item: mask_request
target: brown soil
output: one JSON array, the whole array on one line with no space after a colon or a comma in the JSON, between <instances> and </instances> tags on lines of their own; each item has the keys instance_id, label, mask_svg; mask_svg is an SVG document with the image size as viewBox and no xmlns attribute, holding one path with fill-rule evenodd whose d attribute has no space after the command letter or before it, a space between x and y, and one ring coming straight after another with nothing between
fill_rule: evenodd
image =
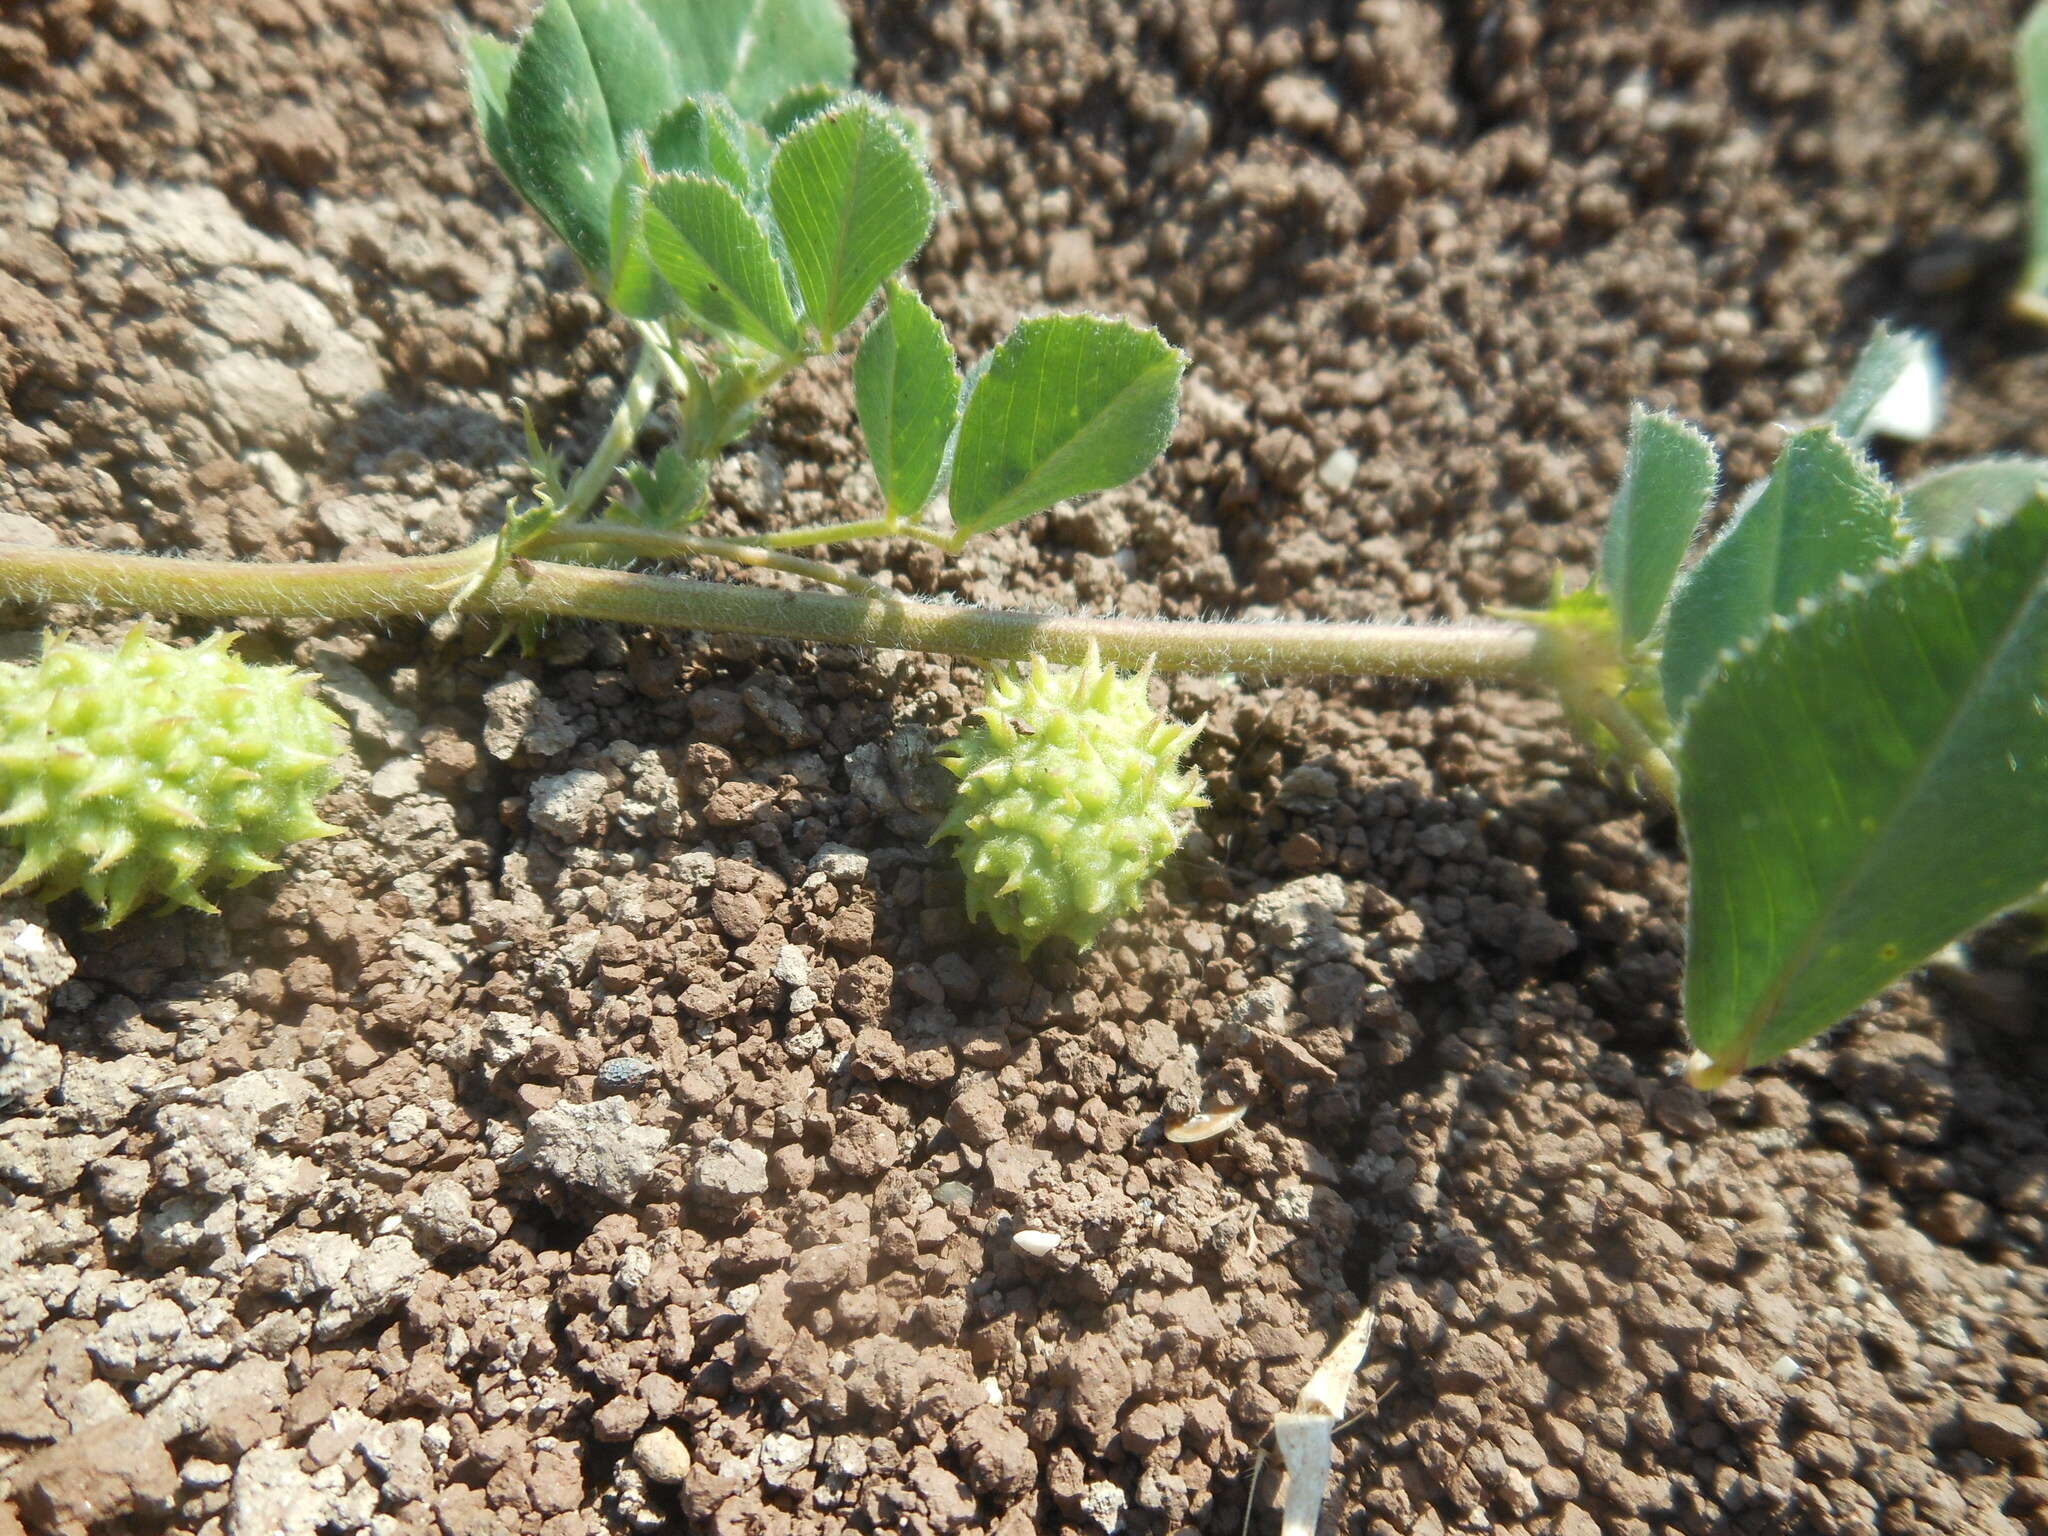
<instances>
[{"instance_id":1,"label":"brown soil","mask_svg":"<svg viewBox=\"0 0 2048 1536\"><path fill-rule=\"evenodd\" d=\"M1275 1523L1255 1453L1332 1334L1373 1298L1385 1316L1343 1439L1326 1528L1367 1534L2048 1531L2048 1154L2026 971L1982 961L1957 998L1907 986L1830 1041L1707 1101L1676 1080L1683 873L1670 824L1606 784L1546 707L1494 692L1178 681L1215 807L1152 907L1084 959L1021 965L961 920L958 878L924 846L938 801L927 751L973 698L975 674L930 660L568 626L530 663L483 655L489 635L448 623L423 631L257 627L247 646L320 668L350 712L359 760L329 814L353 830L205 917L146 919L104 936L73 906L19 909L0 942L0 1531L418 1532L1235 1530ZM2006 6L1971 0L1725 7L1613 0L959 2L861 9L866 83L925 114L949 206L920 278L970 353L1042 301L1146 317L1194 353L1189 412L1165 465L1137 488L1003 534L950 568L898 550L866 557L913 589L1132 612L1461 615L1585 575L1635 398L1703 419L1746 481L1887 315L1937 335L1958 380L1950 424L1900 467L1990 448L2043 450L2044 354L2000 315L2022 227ZM0 5L0 500L7 537L308 559L451 545L486 525L517 485L516 397L557 437L587 442L615 392L624 343L478 155L437 0L12 0ZM868 497L843 377L798 382L720 478L722 519L804 519ZM1242 1126L1195 1149L1160 1140L1161 1115L1210 1088L1250 1096Z\"/></svg>"}]
</instances>

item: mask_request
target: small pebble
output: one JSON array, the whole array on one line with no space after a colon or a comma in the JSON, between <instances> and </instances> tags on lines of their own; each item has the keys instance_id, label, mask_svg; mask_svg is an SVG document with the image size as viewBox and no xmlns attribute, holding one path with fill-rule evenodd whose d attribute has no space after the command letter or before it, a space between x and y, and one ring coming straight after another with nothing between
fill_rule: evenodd
<instances>
[{"instance_id":1,"label":"small pebble","mask_svg":"<svg viewBox=\"0 0 2048 1536\"><path fill-rule=\"evenodd\" d=\"M1022 1229L1015 1233L1012 1240L1015 1247L1029 1256L1041 1258L1048 1256L1061 1243L1061 1238L1056 1234L1036 1229Z\"/></svg>"},{"instance_id":2,"label":"small pebble","mask_svg":"<svg viewBox=\"0 0 2048 1536\"><path fill-rule=\"evenodd\" d=\"M639 1436L633 1447L633 1461L644 1476L655 1483L674 1484L682 1482L689 1472L693 1460L688 1448L672 1428L663 1427Z\"/></svg>"},{"instance_id":3,"label":"small pebble","mask_svg":"<svg viewBox=\"0 0 2048 1536\"><path fill-rule=\"evenodd\" d=\"M1339 448L1327 456L1318 469L1318 478L1324 487L1334 492L1341 492L1349 489L1356 480L1360 469L1360 458L1356 452L1348 448Z\"/></svg>"},{"instance_id":4,"label":"small pebble","mask_svg":"<svg viewBox=\"0 0 2048 1536\"><path fill-rule=\"evenodd\" d=\"M616 1091L632 1089L645 1082L657 1072L656 1065L647 1059L629 1056L609 1059L600 1066L597 1075L597 1084L600 1089Z\"/></svg>"}]
</instances>

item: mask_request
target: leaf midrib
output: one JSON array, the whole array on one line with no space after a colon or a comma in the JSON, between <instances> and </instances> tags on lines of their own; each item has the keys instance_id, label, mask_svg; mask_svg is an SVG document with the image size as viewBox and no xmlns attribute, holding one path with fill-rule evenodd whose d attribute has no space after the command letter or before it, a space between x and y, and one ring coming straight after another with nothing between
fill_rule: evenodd
<instances>
[{"instance_id":1,"label":"leaf midrib","mask_svg":"<svg viewBox=\"0 0 2048 1536\"><path fill-rule=\"evenodd\" d=\"M2048 565L2042 567L1972 675L1968 686L1957 694L1956 702L1877 829L1865 840L1864 851L1835 885L1831 897L1808 927L1798 947L1776 971L1765 994L1746 1016L1738 1040L1744 1060L1794 982L1810 965L1821 934L1831 925L1850 892L1858 887L1904 808L1916 800L1936 761L1943 757L1948 742L1985 685L1986 677L2014 644L2029 615L2048 594Z\"/></svg>"},{"instance_id":2,"label":"leaf midrib","mask_svg":"<svg viewBox=\"0 0 2048 1536\"><path fill-rule=\"evenodd\" d=\"M1056 469L1063 465L1076 442L1104 415L1114 408L1130 393L1146 383L1158 369L1172 366L1171 353L1157 363L1142 370L1104 402L1086 421L1082 423L1052 452L1041 457L1036 465L1003 496L988 508L977 521L988 526L1001 526L1003 519L1000 514L1006 512L1011 504L1030 499L1023 494L1035 483L1042 482ZM1042 395L1044 370L1040 370L1040 390Z\"/></svg>"}]
</instances>

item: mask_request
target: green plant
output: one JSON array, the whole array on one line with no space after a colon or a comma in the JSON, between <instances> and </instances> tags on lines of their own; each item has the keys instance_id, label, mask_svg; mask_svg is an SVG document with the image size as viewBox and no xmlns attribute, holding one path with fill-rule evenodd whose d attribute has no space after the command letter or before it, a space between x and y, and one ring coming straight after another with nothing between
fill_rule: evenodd
<instances>
[{"instance_id":1,"label":"green plant","mask_svg":"<svg viewBox=\"0 0 2048 1536\"><path fill-rule=\"evenodd\" d=\"M309 677L290 668L249 664L232 654L226 634L185 649L151 640L138 627L110 654L52 640L34 665L0 665L0 830L20 851L5 891L29 889L45 900L77 890L102 907L105 925L116 924L148 898L213 912L202 891L208 884L238 885L280 866L270 856L292 842L339 832L317 816L316 801L333 784L340 721L308 693Z\"/></svg>"},{"instance_id":2,"label":"green plant","mask_svg":"<svg viewBox=\"0 0 2048 1536\"><path fill-rule=\"evenodd\" d=\"M188 615L382 619L470 611L518 629L558 616L935 651L1032 665L1029 680L992 677L988 707L952 752L962 798L941 834L957 842L973 903L1028 950L1055 933L1084 944L1131 901L1196 802L1179 757L1191 729L1156 720L1120 668L1238 674L1393 675L1547 688L1590 739L1677 811L1693 865L1686 1017L1712 1078L1767 1061L1830 1025L1959 934L2038 893L2048 867L2048 510L2035 460L1980 460L1894 488L1863 451L1882 406L1925 352L1914 338L1882 332L1863 355L1830 419L1790 433L1770 476L1738 500L1723 532L1687 564L1719 491L1716 454L1704 436L1667 415L1637 413L1597 581L1538 612L1446 626L1160 621L1039 614L905 599L859 574L795 551L861 539L913 540L952 553L980 534L1142 473L1170 438L1185 358L1152 330L1087 315L1027 319L963 380L939 318L893 276L923 245L937 206L916 132L885 105L848 89L852 48L832 0L548 0L522 44L471 40L471 85L486 146L640 339L641 353L594 455L572 478L533 440L538 495L492 536L450 554L289 568L0 546L0 597L130 606ZM854 393L881 509L828 524L712 538L698 532L712 463L786 374L830 349L873 307L854 361ZM704 559L781 572L842 591L790 591L620 567ZM1078 852L1061 833L1070 817L1130 834ZM629 461L657 409L667 411L668 441L648 464Z\"/></svg>"},{"instance_id":3,"label":"green plant","mask_svg":"<svg viewBox=\"0 0 2048 1536\"><path fill-rule=\"evenodd\" d=\"M592 284L641 337L642 358L598 454L568 485L536 441L537 504L509 517L489 560L459 581L456 606L474 602L513 560L549 551L578 559L708 557L784 570L874 596L873 582L785 551L870 538L910 538L956 552L972 537L1141 474L1163 448L1174 426L1184 356L1151 330L1091 315L1026 319L963 382L942 322L894 277L926 243L938 208L917 131L886 105L850 88L854 48L835 0L547 0L518 45L479 35L468 39L470 91L484 143L507 178L574 251ZM886 297L857 345L854 398L880 495L881 515L719 541L687 533L704 512L711 462L750 427L761 399L795 368L834 351L887 284ZM672 395L671 440L649 468L629 472L630 495L600 510L609 486L666 386ZM929 515L943 490L951 526Z\"/></svg>"}]
</instances>

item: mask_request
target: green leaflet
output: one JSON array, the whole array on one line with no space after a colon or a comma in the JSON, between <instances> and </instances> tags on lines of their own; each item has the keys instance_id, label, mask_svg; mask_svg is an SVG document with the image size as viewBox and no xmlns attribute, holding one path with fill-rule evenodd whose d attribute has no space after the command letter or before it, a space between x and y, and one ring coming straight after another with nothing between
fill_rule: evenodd
<instances>
[{"instance_id":1,"label":"green leaflet","mask_svg":"<svg viewBox=\"0 0 2048 1536\"><path fill-rule=\"evenodd\" d=\"M629 144L623 168L613 191L609 225L613 267L606 299L622 314L635 319L652 320L664 318L676 309L676 297L654 268L643 238L648 192L651 182L644 155L644 140L636 136Z\"/></svg>"},{"instance_id":2,"label":"green leaflet","mask_svg":"<svg viewBox=\"0 0 2048 1536\"><path fill-rule=\"evenodd\" d=\"M657 177L650 188L644 228L647 254L686 310L709 329L748 340L771 352L790 357L800 350L797 320L785 282L764 227L728 185L702 176Z\"/></svg>"},{"instance_id":3,"label":"green leaflet","mask_svg":"<svg viewBox=\"0 0 2048 1536\"><path fill-rule=\"evenodd\" d=\"M1849 443L1860 445L1870 436L1869 422L1877 407L1927 345L1924 339L1910 331L1898 331L1881 323L1863 350L1829 417L1839 435Z\"/></svg>"},{"instance_id":4,"label":"green leaflet","mask_svg":"<svg viewBox=\"0 0 2048 1536\"><path fill-rule=\"evenodd\" d=\"M852 79L854 56L850 30L837 0L642 0L665 36L676 60L682 93L715 93L725 95L743 115L756 118L795 87L811 84L847 85Z\"/></svg>"},{"instance_id":5,"label":"green leaflet","mask_svg":"<svg viewBox=\"0 0 2048 1536\"><path fill-rule=\"evenodd\" d=\"M899 284L891 284L882 310L861 341L854 367L856 406L871 460L891 516L912 518L931 500L940 479L957 414L961 383L954 355L941 323L919 297Z\"/></svg>"},{"instance_id":6,"label":"green leaflet","mask_svg":"<svg viewBox=\"0 0 2048 1536\"><path fill-rule=\"evenodd\" d=\"M752 169L745 145L745 126L722 98L692 96L663 117L648 133L648 160L655 174L700 174L726 183L745 198L752 188Z\"/></svg>"},{"instance_id":7,"label":"green leaflet","mask_svg":"<svg viewBox=\"0 0 2048 1536\"><path fill-rule=\"evenodd\" d=\"M768 171L769 201L810 322L828 342L856 319L883 281L913 257L931 233L936 201L916 152L888 112L858 98L847 105L807 118L779 143Z\"/></svg>"},{"instance_id":8,"label":"green leaflet","mask_svg":"<svg viewBox=\"0 0 2048 1536\"><path fill-rule=\"evenodd\" d=\"M651 466L644 463L629 465L624 471L628 494L625 499L607 509L606 520L658 529L673 530L682 528L702 518L709 489L710 464L706 460L687 456L671 443L660 450Z\"/></svg>"},{"instance_id":9,"label":"green leaflet","mask_svg":"<svg viewBox=\"0 0 2048 1536\"><path fill-rule=\"evenodd\" d=\"M511 45L485 34L472 34L467 39L466 78L472 105L487 152L502 167L508 163L510 150L505 113L511 73L517 50Z\"/></svg>"},{"instance_id":10,"label":"green leaflet","mask_svg":"<svg viewBox=\"0 0 2048 1536\"><path fill-rule=\"evenodd\" d=\"M1956 538L1967 535L1982 519L2001 520L2025 505L2048 481L2048 460L2025 458L1989 458L1959 463L1929 472L1904 489L1901 521L1915 539Z\"/></svg>"},{"instance_id":11,"label":"green leaflet","mask_svg":"<svg viewBox=\"0 0 2048 1536\"><path fill-rule=\"evenodd\" d=\"M622 142L629 132L647 129L681 93L677 63L652 13L666 8L644 4L642 0L568 0L606 103L614 136ZM688 5L672 8L687 11Z\"/></svg>"},{"instance_id":12,"label":"green leaflet","mask_svg":"<svg viewBox=\"0 0 2048 1536\"><path fill-rule=\"evenodd\" d=\"M2011 301L2016 312L2036 322L2048 322L2048 4L2036 4L2026 17L2016 40L2015 60L2024 120L2024 138L2027 152L2031 214L2028 258L2019 287Z\"/></svg>"},{"instance_id":13,"label":"green leaflet","mask_svg":"<svg viewBox=\"0 0 2048 1536\"><path fill-rule=\"evenodd\" d=\"M1767 1061L1825 1029L1970 927L2039 892L2048 863L2048 501L2037 497L2002 523L1987 524L1959 546L1930 545L1848 582L1792 619L1777 618L1700 691L1688 712L1676 756L1692 879L1686 1014L1694 1041L1727 1074Z\"/></svg>"},{"instance_id":14,"label":"green leaflet","mask_svg":"<svg viewBox=\"0 0 2048 1536\"><path fill-rule=\"evenodd\" d=\"M1176 421L1185 356L1151 329L1095 316L1064 315L1024 320L994 352L972 386L955 445L950 502L955 526L971 535L1019 520L1069 498L1121 485L1141 473L1164 451Z\"/></svg>"},{"instance_id":15,"label":"green leaflet","mask_svg":"<svg viewBox=\"0 0 2048 1536\"><path fill-rule=\"evenodd\" d=\"M760 115L760 124L772 138L779 139L785 136L801 122L836 105L845 98L846 93L835 85L816 83L797 86L779 98Z\"/></svg>"},{"instance_id":16,"label":"green leaflet","mask_svg":"<svg viewBox=\"0 0 2048 1536\"><path fill-rule=\"evenodd\" d=\"M586 269L601 280L609 276L610 198L621 168L606 101L570 0L548 0L513 58L507 79L502 120L503 169L516 187L574 251ZM496 63L487 59L478 70L487 73Z\"/></svg>"},{"instance_id":17,"label":"green leaflet","mask_svg":"<svg viewBox=\"0 0 2048 1536\"><path fill-rule=\"evenodd\" d=\"M1677 586L1669 607L1661 669L1667 711L1676 721L1726 650L1762 632L1774 616L1792 614L1803 599L1833 591L1840 577L1865 571L1900 548L1896 494L1870 464L1827 424L1800 431L1787 441L1771 476Z\"/></svg>"},{"instance_id":18,"label":"green leaflet","mask_svg":"<svg viewBox=\"0 0 2048 1536\"><path fill-rule=\"evenodd\" d=\"M1623 643L1632 647L1648 637L1661 619L1668 594L1694 534L1711 507L1718 482L1718 459L1712 446L1698 430L1670 415L1636 409L1632 415L1627 462L1605 535L1599 573L1612 598Z\"/></svg>"}]
</instances>

